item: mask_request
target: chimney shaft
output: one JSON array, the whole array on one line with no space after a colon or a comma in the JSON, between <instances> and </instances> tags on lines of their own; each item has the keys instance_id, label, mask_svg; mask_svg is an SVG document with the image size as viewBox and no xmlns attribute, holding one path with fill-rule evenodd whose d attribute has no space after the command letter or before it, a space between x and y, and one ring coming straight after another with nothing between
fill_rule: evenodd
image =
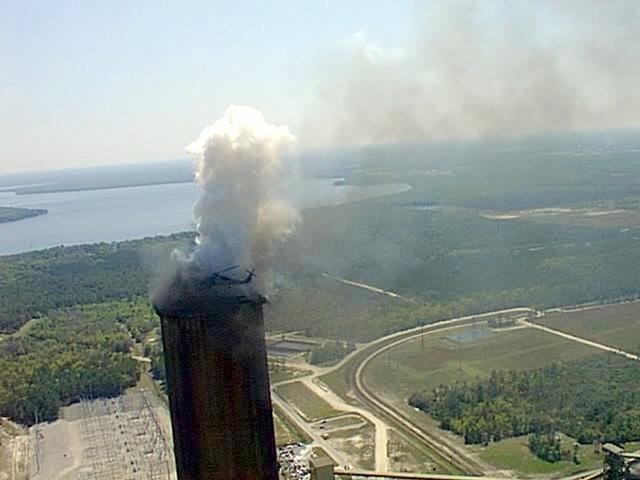
<instances>
[{"instance_id":1,"label":"chimney shaft","mask_svg":"<svg viewBox=\"0 0 640 480\"><path fill-rule=\"evenodd\" d=\"M245 297L197 295L192 302L181 299L181 308L157 309L161 320L178 480L278 480L271 400L269 388L262 305L265 301L261 296Z\"/></svg>"}]
</instances>

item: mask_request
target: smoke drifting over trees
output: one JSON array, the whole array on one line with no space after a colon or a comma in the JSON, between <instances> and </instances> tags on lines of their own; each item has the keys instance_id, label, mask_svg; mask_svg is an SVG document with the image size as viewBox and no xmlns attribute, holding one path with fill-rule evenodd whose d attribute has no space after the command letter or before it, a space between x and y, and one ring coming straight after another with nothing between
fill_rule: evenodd
<instances>
[{"instance_id":1,"label":"smoke drifting over trees","mask_svg":"<svg viewBox=\"0 0 640 480\"><path fill-rule=\"evenodd\" d=\"M602 2L595 0L548 0L526 1L492 0L435 0L416 5L417 28L410 45L391 48L375 45L364 32L354 35L349 46L349 58L328 71L333 72L320 85L318 100L309 111L303 137L305 144L331 144L340 145L393 142L420 139L462 138L561 130L582 130L640 126L640 48L640 3L633 0Z\"/></svg>"}]
</instances>

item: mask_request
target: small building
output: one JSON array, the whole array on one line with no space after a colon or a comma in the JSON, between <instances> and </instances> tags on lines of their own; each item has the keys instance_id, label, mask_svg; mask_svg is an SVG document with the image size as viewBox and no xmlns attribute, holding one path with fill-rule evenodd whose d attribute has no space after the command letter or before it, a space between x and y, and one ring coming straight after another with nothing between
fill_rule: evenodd
<instances>
[{"instance_id":1,"label":"small building","mask_svg":"<svg viewBox=\"0 0 640 480\"><path fill-rule=\"evenodd\" d=\"M325 456L319 456L321 457L311 458L309 462L310 466L310 476L311 480L334 480L334 469L335 463L329 457Z\"/></svg>"}]
</instances>

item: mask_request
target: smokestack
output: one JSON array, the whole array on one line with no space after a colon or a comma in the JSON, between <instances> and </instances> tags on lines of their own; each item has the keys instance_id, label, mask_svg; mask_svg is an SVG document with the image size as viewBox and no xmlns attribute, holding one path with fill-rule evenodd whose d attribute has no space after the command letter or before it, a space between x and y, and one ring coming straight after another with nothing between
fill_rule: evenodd
<instances>
[{"instance_id":1,"label":"smokestack","mask_svg":"<svg viewBox=\"0 0 640 480\"><path fill-rule=\"evenodd\" d=\"M162 294L157 296L154 305L161 322L178 480L278 480L276 452L269 386L262 305L266 302L264 297L253 292L246 284L210 284L188 281L185 286L176 281Z\"/></svg>"},{"instance_id":2,"label":"smokestack","mask_svg":"<svg viewBox=\"0 0 640 480\"><path fill-rule=\"evenodd\" d=\"M278 480L276 452L268 376L262 305L266 299L256 292L268 289L274 250L278 242L291 232L298 218L297 210L287 201L284 187L286 175L282 158L292 150L295 140L286 127L267 124L260 112L250 107L231 105L223 116L205 129L187 150L195 156L195 178L202 192L194 207L198 233L195 247L192 252L173 251L167 274L158 279L159 283L153 294L154 307L161 320L178 480ZM239 279L237 272L247 269L248 276Z\"/></svg>"}]
</instances>

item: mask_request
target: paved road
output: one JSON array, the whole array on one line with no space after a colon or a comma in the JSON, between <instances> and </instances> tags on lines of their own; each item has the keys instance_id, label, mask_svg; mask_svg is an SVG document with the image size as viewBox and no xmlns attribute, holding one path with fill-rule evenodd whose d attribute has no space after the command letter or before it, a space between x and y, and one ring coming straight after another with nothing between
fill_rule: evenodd
<instances>
[{"instance_id":1,"label":"paved road","mask_svg":"<svg viewBox=\"0 0 640 480\"><path fill-rule=\"evenodd\" d=\"M535 311L529 308L521 307L462 317L443 321L395 333L360 346L356 351L352 352L333 367L325 368L315 367L310 375L280 382L272 386L301 381L337 409L360 414L374 424L376 431L375 457L376 471L388 471L388 454L387 450L388 430L391 426L401 429L420 443L425 443L441 454L446 463L452 463L465 471L476 474L481 471L491 471L495 469L471 456L466 450L416 426L408 419L378 397L376 393L369 390L362 380L362 373L368 362L384 351L403 342L409 341L421 335L426 335L492 317L498 314L521 313L534 313ZM353 360L355 364L353 370L356 374L352 378L352 385L361 404L368 408L364 409L348 404L323 384L319 386L317 378L337 370ZM312 429L294 410L293 421L306 432ZM319 438L319 435L309 434L313 438ZM292 410L287 404L287 410L291 414ZM285 401L279 397L279 401L286 405ZM390 425L389 420L394 424Z\"/></svg>"},{"instance_id":2,"label":"paved road","mask_svg":"<svg viewBox=\"0 0 640 480\"><path fill-rule=\"evenodd\" d=\"M546 326L522 320L521 323L531 328L533 328L571 340L585 345L622 356L631 360L640 361L640 356L626 352L626 351L600 343L587 339L563 332Z\"/></svg>"},{"instance_id":3,"label":"paved road","mask_svg":"<svg viewBox=\"0 0 640 480\"><path fill-rule=\"evenodd\" d=\"M363 376L364 370L374 358L388 350L423 335L429 335L446 330L455 328L497 315L514 313L533 314L539 317L543 314L532 309L523 307L467 316L435 323L392 334L363 345L331 368L314 368L310 375L283 382L280 384L301 381L337 409L357 413L371 421L376 428L376 471L381 472L387 471L388 462L386 448L386 434L389 427L395 427L421 442L426 444L441 455L446 461L471 474L486 473L493 473L495 469L472 455L466 450L441 435L414 425L412 421L380 397L366 385ZM368 408L362 409L348 404L316 379L342 367L349 362L355 362L352 371L351 382L359 402ZM534 328L605 351L620 355L632 360L640 361L640 356L626 352L620 349L524 320L520 320L522 325L529 328ZM299 425L305 431L312 430L299 416L298 418L305 426ZM571 478L581 478L586 474L579 474ZM330 446L326 449L333 455L333 450ZM341 457L338 453L336 460Z\"/></svg>"},{"instance_id":4,"label":"paved road","mask_svg":"<svg viewBox=\"0 0 640 480\"><path fill-rule=\"evenodd\" d=\"M369 362L382 353L393 347L412 340L422 335L429 335L495 316L515 313L530 314L536 312L532 309L522 307L490 312L437 322L387 336L370 343L364 354L358 359L352 374L352 383L358 396L358 400L377 414L388 420L421 443L427 444L447 462L470 474L476 474L496 471L493 467L473 456L465 449L455 444L437 433L415 425L413 421L390 405L373 390L367 387L363 379L363 373Z\"/></svg>"}]
</instances>

